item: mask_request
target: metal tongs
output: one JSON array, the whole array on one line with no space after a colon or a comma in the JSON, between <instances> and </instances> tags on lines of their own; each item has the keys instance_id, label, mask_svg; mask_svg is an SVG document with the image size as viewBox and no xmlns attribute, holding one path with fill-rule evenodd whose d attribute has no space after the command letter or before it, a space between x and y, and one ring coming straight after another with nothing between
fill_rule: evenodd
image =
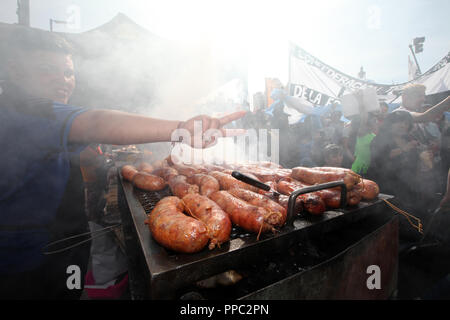
<instances>
[{"instance_id":1,"label":"metal tongs","mask_svg":"<svg viewBox=\"0 0 450 320\"><path fill-rule=\"evenodd\" d=\"M275 198L278 198L281 194L274 190L268 185L265 184L246 175L237 171L233 171L231 175L235 178L250 185L254 186L258 188L272 193Z\"/></svg>"},{"instance_id":2,"label":"metal tongs","mask_svg":"<svg viewBox=\"0 0 450 320\"><path fill-rule=\"evenodd\" d=\"M289 195L286 225L293 225L293 221L295 216L295 206L297 197L304 194L321 190L331 188L337 187L341 187L341 198L340 207L343 208L347 205L347 189L345 183L342 181L336 181L332 182L320 184L298 189L294 191ZM266 191L271 192L277 199L281 194L273 190L270 186L263 183L248 176L237 171L233 171L231 175L235 178L248 184L259 188Z\"/></svg>"}]
</instances>

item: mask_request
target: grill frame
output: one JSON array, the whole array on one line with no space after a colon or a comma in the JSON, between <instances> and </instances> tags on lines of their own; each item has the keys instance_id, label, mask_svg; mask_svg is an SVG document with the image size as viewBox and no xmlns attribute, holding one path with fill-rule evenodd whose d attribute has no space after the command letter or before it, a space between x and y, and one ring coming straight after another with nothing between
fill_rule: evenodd
<instances>
[{"instance_id":1,"label":"grill frame","mask_svg":"<svg viewBox=\"0 0 450 320\"><path fill-rule=\"evenodd\" d=\"M268 255L272 252L281 252L296 242L322 235L360 220L379 211L384 205L382 200L394 198L390 195L380 194L377 200L369 202L361 202L357 207L326 211L322 216L304 216L295 218L291 225L286 225L276 234L262 234L257 242L255 234L242 233L235 229L235 234L229 242L211 251L206 248L199 253L191 254L174 253L162 247L152 238L148 227L144 223L146 216L153 208L158 200L171 194L168 188L159 192L145 192L134 189L131 183L123 180L119 173L119 178L121 189L119 195L122 210L122 216L126 237L126 245L132 271L130 275L131 287L135 286L134 299L175 299L177 290L198 281L231 269L235 269L257 261L263 255ZM148 202L143 204L139 198L148 197Z\"/></svg>"}]
</instances>

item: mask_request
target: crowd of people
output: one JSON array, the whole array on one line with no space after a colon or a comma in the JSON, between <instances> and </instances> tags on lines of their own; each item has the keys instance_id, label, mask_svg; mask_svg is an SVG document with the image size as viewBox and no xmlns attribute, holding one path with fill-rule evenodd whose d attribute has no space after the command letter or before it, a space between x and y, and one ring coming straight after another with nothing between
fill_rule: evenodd
<instances>
[{"instance_id":1,"label":"crowd of people","mask_svg":"<svg viewBox=\"0 0 450 320\"><path fill-rule=\"evenodd\" d=\"M450 110L450 99L448 98L434 106L425 105L425 86L418 84L410 84L403 89L401 106L389 112L389 105L385 102L380 102L380 109L375 112L366 112L363 105L359 114L346 119L337 105L331 106L328 111L320 115L308 115L300 122L289 125L288 116L283 110L283 104L278 104L270 115L263 109L257 109L242 120L247 128L276 128L280 130L280 164L286 167L304 166L309 167L328 166L348 168L365 178L376 181L379 185L382 193L394 195L396 204L404 210L423 219L440 204L445 193L450 163L450 146L449 141L450 125L445 113Z\"/></svg>"}]
</instances>

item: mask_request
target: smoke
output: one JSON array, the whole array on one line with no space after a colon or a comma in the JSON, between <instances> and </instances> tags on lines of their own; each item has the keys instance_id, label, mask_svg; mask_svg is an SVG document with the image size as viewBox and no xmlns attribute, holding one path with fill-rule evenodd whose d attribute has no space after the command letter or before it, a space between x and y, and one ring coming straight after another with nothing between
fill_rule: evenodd
<instances>
[{"instance_id":1,"label":"smoke","mask_svg":"<svg viewBox=\"0 0 450 320\"><path fill-rule=\"evenodd\" d=\"M241 109L243 104L247 99L247 57L236 55L228 59L215 53L213 43L205 40L192 43L170 41L161 38L142 28L124 15L119 13L113 20L93 30L81 33L58 33L74 47L73 56L76 80L76 88L68 104L96 108L102 108L120 110L158 118L173 120L186 120L201 114L219 116ZM215 146L202 151L204 159L219 162L225 159L243 160L243 155L248 154L248 142L243 144L232 138L224 138ZM155 160L168 156L171 149L170 143L147 144L144 148L153 152Z\"/></svg>"},{"instance_id":2,"label":"smoke","mask_svg":"<svg viewBox=\"0 0 450 320\"><path fill-rule=\"evenodd\" d=\"M66 37L77 47L78 51L74 56L78 87L71 101L73 104L116 109L157 117L183 120L198 114L193 103L207 93L211 92L217 84L214 61L209 53L207 44L189 48L181 48L175 43L164 40L142 29L124 16L119 15L108 24L98 29L81 34L67 34Z\"/></svg>"},{"instance_id":3,"label":"smoke","mask_svg":"<svg viewBox=\"0 0 450 320\"><path fill-rule=\"evenodd\" d=\"M62 34L65 38L73 44L75 51L73 56L77 81L77 86L69 104L101 108L115 109L144 115L152 117L173 120L186 120L201 114L217 116L240 109L246 98L246 57L240 57L229 60L218 58L212 50L213 43L206 41L198 41L190 44L166 40L159 37L142 28L124 15L119 14L111 21L97 29L77 34ZM145 148L154 152L156 158L162 158L169 155L171 145L164 143L146 145Z\"/></svg>"}]
</instances>

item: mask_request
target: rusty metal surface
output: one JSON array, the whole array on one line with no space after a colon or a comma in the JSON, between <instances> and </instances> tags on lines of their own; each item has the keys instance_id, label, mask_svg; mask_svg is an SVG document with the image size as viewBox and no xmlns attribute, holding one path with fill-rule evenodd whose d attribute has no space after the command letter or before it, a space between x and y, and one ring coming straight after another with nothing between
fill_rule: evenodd
<instances>
[{"instance_id":1,"label":"rusty metal surface","mask_svg":"<svg viewBox=\"0 0 450 320\"><path fill-rule=\"evenodd\" d=\"M242 298L244 300L263 300L267 299L288 300L296 299L301 300L354 300L367 300L388 299L396 289L398 268L398 217L393 217L389 221L354 244L336 256L306 271L295 274L276 283L254 292ZM367 268L373 265L378 266L380 270L380 289L369 289L367 285L368 278L372 275L373 271L367 272Z\"/></svg>"},{"instance_id":2,"label":"rusty metal surface","mask_svg":"<svg viewBox=\"0 0 450 320\"><path fill-rule=\"evenodd\" d=\"M173 299L176 289L193 282L248 263L274 251L282 251L300 239L331 231L363 218L384 206L381 199L388 199L392 196L380 194L380 199L370 202L362 202L356 207L326 212L322 215L296 219L292 226L285 226L275 234L262 234L258 242L254 234L236 234L232 240L218 248L211 250L205 249L195 254L181 254L172 252L164 248L154 241L144 221L147 215L158 200L168 194L168 190L158 193L147 193L151 199L146 203L141 203L142 197L141 191L135 191L130 183L121 180L125 199L130 210L131 222L149 277L150 285L149 298Z\"/></svg>"}]
</instances>

